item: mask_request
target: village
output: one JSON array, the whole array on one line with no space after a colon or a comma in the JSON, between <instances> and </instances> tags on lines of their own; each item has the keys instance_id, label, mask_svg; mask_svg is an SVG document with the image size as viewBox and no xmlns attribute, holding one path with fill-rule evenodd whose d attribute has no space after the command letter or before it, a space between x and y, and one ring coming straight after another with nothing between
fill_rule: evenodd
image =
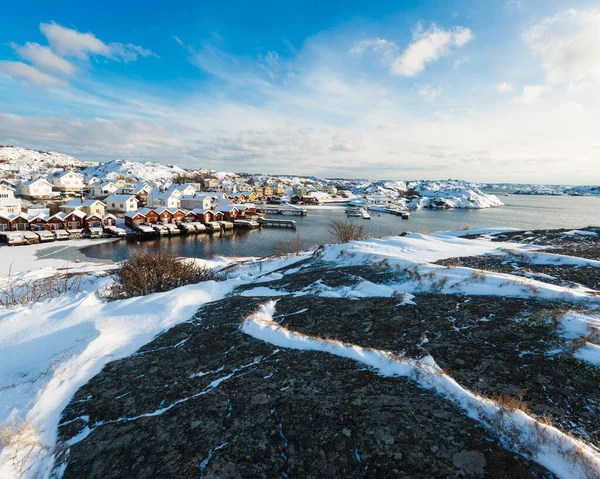
<instances>
[{"instance_id":1,"label":"village","mask_svg":"<svg viewBox=\"0 0 600 479\"><path fill-rule=\"evenodd\" d=\"M306 216L307 210L296 205L326 202L347 202L354 196L348 191L339 192L335 186L328 186L325 191L308 190L302 186L295 188L262 177L234 183L228 178L203 177L193 176L194 182L183 182L187 177L182 175L162 180L136 181L132 178L101 177L63 168L46 175L32 176L28 179L0 179L0 241L10 245L21 245L81 238L124 237L130 235L153 236L206 233L217 233L235 228L259 228L263 226L296 227L296 221L264 219L264 214L294 214Z\"/></svg>"}]
</instances>

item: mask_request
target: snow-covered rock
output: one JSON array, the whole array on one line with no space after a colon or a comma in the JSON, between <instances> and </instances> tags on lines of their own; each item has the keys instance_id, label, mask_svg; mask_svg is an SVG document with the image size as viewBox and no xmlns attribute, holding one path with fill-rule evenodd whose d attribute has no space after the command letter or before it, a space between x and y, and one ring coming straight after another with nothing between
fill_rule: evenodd
<instances>
[{"instance_id":1,"label":"snow-covered rock","mask_svg":"<svg viewBox=\"0 0 600 479\"><path fill-rule=\"evenodd\" d=\"M137 181L156 181L169 179L178 174L186 172L185 170L177 166L150 162L143 163L134 161L116 159L115 160L84 169L82 173L88 177L96 176L102 178L113 179L117 179L121 177L131 178Z\"/></svg>"},{"instance_id":2,"label":"snow-covered rock","mask_svg":"<svg viewBox=\"0 0 600 479\"><path fill-rule=\"evenodd\" d=\"M25 178L31 175L42 174L46 174L58 169L77 169L97 165L97 163L88 162L84 162L65 154L40 150L35 150L18 147L8 146L0 146L0 177L5 176L10 173L14 173L16 176Z\"/></svg>"}]
</instances>

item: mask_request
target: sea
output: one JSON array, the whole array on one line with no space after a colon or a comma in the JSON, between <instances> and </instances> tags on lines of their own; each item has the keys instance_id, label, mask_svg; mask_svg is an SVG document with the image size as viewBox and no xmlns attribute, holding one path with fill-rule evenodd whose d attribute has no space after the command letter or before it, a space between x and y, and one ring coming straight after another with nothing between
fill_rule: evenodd
<instances>
[{"instance_id":1,"label":"sea","mask_svg":"<svg viewBox=\"0 0 600 479\"><path fill-rule=\"evenodd\" d=\"M95 243L90 239L90 245L80 249L59 247L44 249L43 253L46 258L100 262L125 260L136 251L150 252L162 249L179 256L209 259L222 256L229 257L259 257L272 255L287 244L299 240L304 250L334 241L328 230L333 218L346 219L344 207L323 206L310 208L307 216L278 216L273 218L294 219L297 223L297 228L265 228L258 230L234 230L221 235L200 234L146 239L131 238L110 242ZM410 220L403 220L399 217L384 213L371 212L371 219L353 218L356 223L363 224L367 237L380 237L400 234L404 232L422 233L483 227L509 227L526 230L567 228L574 229L590 226L600 226L600 197L514 195L506 196L502 193L496 193L506 206L495 208L472 210L461 209L445 210L434 210L426 209L414 211Z\"/></svg>"}]
</instances>

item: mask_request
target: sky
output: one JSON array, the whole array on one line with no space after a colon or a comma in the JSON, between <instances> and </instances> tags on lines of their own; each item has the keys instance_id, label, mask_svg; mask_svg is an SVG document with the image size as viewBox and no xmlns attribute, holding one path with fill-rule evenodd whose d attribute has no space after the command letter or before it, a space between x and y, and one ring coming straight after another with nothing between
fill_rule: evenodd
<instances>
[{"instance_id":1,"label":"sky","mask_svg":"<svg viewBox=\"0 0 600 479\"><path fill-rule=\"evenodd\" d=\"M189 168L210 168L224 171L379 179L462 179L481 182L600 184L600 7L596 1L539 0L357 1L171 1L136 0L95 2L34 0L4 4L0 21L0 143L63 152L83 160L106 161L117 158L167 163Z\"/></svg>"}]
</instances>

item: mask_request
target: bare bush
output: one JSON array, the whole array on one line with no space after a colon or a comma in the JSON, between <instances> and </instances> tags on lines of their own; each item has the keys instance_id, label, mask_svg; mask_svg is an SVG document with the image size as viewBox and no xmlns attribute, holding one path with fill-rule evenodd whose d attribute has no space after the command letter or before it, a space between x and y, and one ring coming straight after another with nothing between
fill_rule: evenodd
<instances>
[{"instance_id":1,"label":"bare bush","mask_svg":"<svg viewBox=\"0 0 600 479\"><path fill-rule=\"evenodd\" d=\"M109 295L111 299L120 299L146 295L154 293L168 291L178 287L210 280L219 280L220 278L212 268L199 265L192 259L184 259L163 251L145 254L137 253L127 260L122 262L120 268L116 271L115 280Z\"/></svg>"},{"instance_id":2,"label":"bare bush","mask_svg":"<svg viewBox=\"0 0 600 479\"><path fill-rule=\"evenodd\" d=\"M492 395L492 399L496 401L500 409L500 414L506 411L510 412L514 412L515 410L519 410L529 415L531 412L527 404L517 397L510 396L502 393L496 393Z\"/></svg>"},{"instance_id":3,"label":"bare bush","mask_svg":"<svg viewBox=\"0 0 600 479\"><path fill-rule=\"evenodd\" d=\"M275 245L275 256L297 255L301 253L303 249L304 244L299 235L296 235L295 239L288 241L277 241Z\"/></svg>"},{"instance_id":4,"label":"bare bush","mask_svg":"<svg viewBox=\"0 0 600 479\"><path fill-rule=\"evenodd\" d=\"M6 423L0 426L0 452L12 446L11 455L11 461L18 472L19 476L23 475L37 463L41 455L48 451L48 447L40 443L38 439L39 432L32 423L24 420L21 420L15 424Z\"/></svg>"},{"instance_id":5,"label":"bare bush","mask_svg":"<svg viewBox=\"0 0 600 479\"><path fill-rule=\"evenodd\" d=\"M487 277L487 273L481 270L473 270L470 276L470 280L474 282L483 282L485 281Z\"/></svg>"},{"instance_id":6,"label":"bare bush","mask_svg":"<svg viewBox=\"0 0 600 479\"><path fill-rule=\"evenodd\" d=\"M20 305L24 305L58 297L67 293L79 293L83 288L85 276L80 274L73 275L67 272L63 273L58 273L44 278L30 279L15 279L10 273L0 292L0 306L5 307L10 307Z\"/></svg>"},{"instance_id":7,"label":"bare bush","mask_svg":"<svg viewBox=\"0 0 600 479\"><path fill-rule=\"evenodd\" d=\"M346 243L353 240L362 240L366 238L366 234L363 225L359 225L351 221L347 220L343 221L339 219L335 219L331 221L328 229L329 233L333 235L337 242L342 243Z\"/></svg>"}]
</instances>

